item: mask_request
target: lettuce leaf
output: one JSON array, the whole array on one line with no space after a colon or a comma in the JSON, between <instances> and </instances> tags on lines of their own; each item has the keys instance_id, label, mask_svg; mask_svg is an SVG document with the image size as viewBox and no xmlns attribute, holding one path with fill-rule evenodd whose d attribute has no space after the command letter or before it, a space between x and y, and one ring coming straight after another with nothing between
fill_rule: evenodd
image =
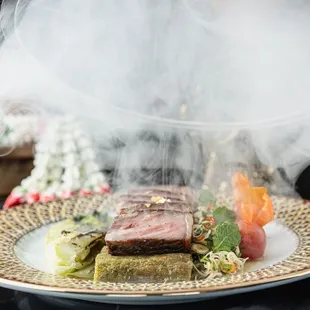
<instances>
[{"instance_id":1,"label":"lettuce leaf","mask_svg":"<svg viewBox=\"0 0 310 310\"><path fill-rule=\"evenodd\" d=\"M214 252L225 251L229 252L231 251L235 251L236 247L240 245L241 239L241 235L237 224L228 221L216 226L215 231L213 237L213 250Z\"/></svg>"},{"instance_id":2,"label":"lettuce leaf","mask_svg":"<svg viewBox=\"0 0 310 310\"><path fill-rule=\"evenodd\" d=\"M90 215L64 220L53 225L49 230L45 240L45 252L48 265L51 272L58 275L65 276L72 276L84 278L92 278L94 270L94 263L96 255L101 251L105 243L104 240L105 234L112 221L97 212Z\"/></svg>"},{"instance_id":3,"label":"lettuce leaf","mask_svg":"<svg viewBox=\"0 0 310 310\"><path fill-rule=\"evenodd\" d=\"M220 225L225 222L230 222L234 223L236 218L235 212L231 210L224 206L220 206L222 207L217 207L213 212L213 216L216 225Z\"/></svg>"}]
</instances>

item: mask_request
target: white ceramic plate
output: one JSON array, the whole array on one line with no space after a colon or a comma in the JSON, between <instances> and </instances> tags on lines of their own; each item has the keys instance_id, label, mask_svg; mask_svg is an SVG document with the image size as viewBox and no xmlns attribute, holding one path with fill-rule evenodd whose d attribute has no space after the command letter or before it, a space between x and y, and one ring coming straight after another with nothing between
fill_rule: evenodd
<instances>
[{"instance_id":1,"label":"white ceramic plate","mask_svg":"<svg viewBox=\"0 0 310 310\"><path fill-rule=\"evenodd\" d=\"M282 284L308 276L310 272L310 204L297 199L278 197L272 197L275 209L276 220L265 227L267 238L267 246L264 258L260 261L247 263L245 272L230 276L207 280L187 281L172 283L109 283L69 278L64 278L50 274L44 258L44 241L48 228L55 222L62 219L80 214L88 213L96 209L104 208L110 201L102 195L75 199L71 199L32 206L24 206L0 212L0 285L18 290L49 296L54 296L100 302L132 304L158 304L187 302L249 291ZM226 202L229 203L229 197Z\"/></svg>"}]
</instances>

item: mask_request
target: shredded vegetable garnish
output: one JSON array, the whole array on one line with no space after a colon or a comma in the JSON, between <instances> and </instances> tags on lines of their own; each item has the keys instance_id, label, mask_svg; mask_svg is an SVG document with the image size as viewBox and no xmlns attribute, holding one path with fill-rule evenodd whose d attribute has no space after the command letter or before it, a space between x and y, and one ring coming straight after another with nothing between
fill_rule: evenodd
<instances>
[{"instance_id":1,"label":"shredded vegetable garnish","mask_svg":"<svg viewBox=\"0 0 310 310\"><path fill-rule=\"evenodd\" d=\"M235 222L235 213L224 206L217 207L214 200L209 199L211 195L205 198L206 202L208 199L208 206L200 204L199 214L194 214L197 220L193 227L193 242L191 249L194 255L194 269L196 272L196 277L203 278L212 278L224 275L225 274L234 274L243 270L247 259L241 258L239 246L241 239L241 237L238 226ZM204 193L206 197L208 193Z\"/></svg>"},{"instance_id":2,"label":"shredded vegetable garnish","mask_svg":"<svg viewBox=\"0 0 310 310\"><path fill-rule=\"evenodd\" d=\"M244 266L247 259L240 258L235 252L222 251L217 253L211 252L207 253L194 263L194 269L197 271L198 275L204 278L213 278L219 276L223 274L234 274L244 270ZM236 251L239 252L239 250L237 247Z\"/></svg>"}]
</instances>

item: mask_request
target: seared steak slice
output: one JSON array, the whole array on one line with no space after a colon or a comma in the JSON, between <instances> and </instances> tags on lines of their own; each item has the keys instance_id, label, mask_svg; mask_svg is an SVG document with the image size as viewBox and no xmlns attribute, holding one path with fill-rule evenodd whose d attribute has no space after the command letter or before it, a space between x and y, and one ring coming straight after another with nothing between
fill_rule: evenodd
<instances>
[{"instance_id":1,"label":"seared steak slice","mask_svg":"<svg viewBox=\"0 0 310 310\"><path fill-rule=\"evenodd\" d=\"M163 211L177 212L186 213L193 213L194 211L194 206L184 202L167 202L160 204L153 203L149 202L134 202L128 201L130 202L124 202L117 204L117 211L121 214L126 214L134 212L142 212Z\"/></svg>"},{"instance_id":2,"label":"seared steak slice","mask_svg":"<svg viewBox=\"0 0 310 310\"><path fill-rule=\"evenodd\" d=\"M148 208L150 210L167 210L183 212L193 212L196 204L194 200L193 190L183 187L162 186L158 186L154 188L148 187L134 188L129 190L127 195L122 195L118 198L117 203L117 212L123 212L123 209L134 208L135 210L144 211Z\"/></svg>"},{"instance_id":3,"label":"seared steak slice","mask_svg":"<svg viewBox=\"0 0 310 310\"><path fill-rule=\"evenodd\" d=\"M160 193L157 192L155 196L154 192L146 191L145 193L137 195L127 194L129 195L122 195L118 197L117 201L120 202L151 202L152 197L160 197L163 199L168 200L172 202L187 202L185 198L186 197L180 197L180 196L176 194L162 193L164 192ZM160 194L164 194L165 195L160 195Z\"/></svg>"},{"instance_id":4,"label":"seared steak slice","mask_svg":"<svg viewBox=\"0 0 310 310\"><path fill-rule=\"evenodd\" d=\"M160 196L166 198L175 199L184 201L191 202L191 203L195 201L195 191L192 189L188 187L168 186L163 186L165 185L161 186L150 186L140 187L129 189L127 194L131 196L133 195L136 196L146 196L150 197L155 196Z\"/></svg>"},{"instance_id":5,"label":"seared steak slice","mask_svg":"<svg viewBox=\"0 0 310 310\"><path fill-rule=\"evenodd\" d=\"M117 217L107 233L105 239L110 254L115 255L145 255L171 253L183 253L189 252L191 243L193 220L192 214L188 213L165 211L156 211L152 212L133 212L129 214L122 214Z\"/></svg>"}]
</instances>

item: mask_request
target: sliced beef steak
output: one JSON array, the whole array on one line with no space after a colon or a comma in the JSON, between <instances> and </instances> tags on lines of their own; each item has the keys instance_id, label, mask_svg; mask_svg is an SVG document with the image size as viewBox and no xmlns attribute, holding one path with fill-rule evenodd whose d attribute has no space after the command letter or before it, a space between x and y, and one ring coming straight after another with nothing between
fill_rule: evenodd
<instances>
[{"instance_id":1,"label":"sliced beef steak","mask_svg":"<svg viewBox=\"0 0 310 310\"><path fill-rule=\"evenodd\" d=\"M106 235L105 240L111 255L145 255L171 253L184 253L189 252L190 248L192 232L193 220L192 214L188 213L165 211L156 211L152 212L134 212L122 214L115 218L114 222Z\"/></svg>"},{"instance_id":2,"label":"sliced beef steak","mask_svg":"<svg viewBox=\"0 0 310 310\"><path fill-rule=\"evenodd\" d=\"M123 213L123 209L127 209L132 208L136 210L143 211L148 209L152 211L157 210L166 210L184 212L188 212L192 213L194 211L196 203L195 203L193 194L189 195L189 193L193 193L193 190L186 188L181 188L169 186L167 187L162 186L153 188L147 187L136 188L129 190L127 195L122 195L118 198L117 203L117 210L119 213Z\"/></svg>"},{"instance_id":3,"label":"sliced beef steak","mask_svg":"<svg viewBox=\"0 0 310 310\"><path fill-rule=\"evenodd\" d=\"M119 203L124 202L124 203L129 202L150 202L153 196L154 197L161 197L163 201L164 200L168 200L172 202L188 202L184 199L183 198L185 197L180 197L176 194L163 193L158 193L158 191L155 195L154 192L146 192L141 195L131 195L133 194L123 195L119 196L117 200ZM165 195L160 195L160 194L164 194Z\"/></svg>"},{"instance_id":4,"label":"sliced beef steak","mask_svg":"<svg viewBox=\"0 0 310 310\"><path fill-rule=\"evenodd\" d=\"M118 210L119 214L129 214L135 212L144 212L163 211L174 212L189 213L193 213L194 211L194 206L183 202L184 203L170 203L172 202L159 204L151 203L146 203L142 202L138 203L133 203L129 202L129 203L122 205L118 204Z\"/></svg>"},{"instance_id":5,"label":"sliced beef steak","mask_svg":"<svg viewBox=\"0 0 310 310\"><path fill-rule=\"evenodd\" d=\"M161 196L161 197L173 199L185 201L192 203L195 201L195 191L192 189L188 187L168 186L163 186L150 186L140 187L129 189L127 194L131 196L146 196L150 197L155 196Z\"/></svg>"},{"instance_id":6,"label":"sliced beef steak","mask_svg":"<svg viewBox=\"0 0 310 310\"><path fill-rule=\"evenodd\" d=\"M126 213L132 211L138 211L142 212L143 211L172 211L186 213L193 213L195 209L195 205L183 201L169 200L162 203L156 203L151 200L149 196L147 198L139 200L138 199L132 200L128 199L128 200L124 199L118 202L116 206L118 213Z\"/></svg>"}]
</instances>

